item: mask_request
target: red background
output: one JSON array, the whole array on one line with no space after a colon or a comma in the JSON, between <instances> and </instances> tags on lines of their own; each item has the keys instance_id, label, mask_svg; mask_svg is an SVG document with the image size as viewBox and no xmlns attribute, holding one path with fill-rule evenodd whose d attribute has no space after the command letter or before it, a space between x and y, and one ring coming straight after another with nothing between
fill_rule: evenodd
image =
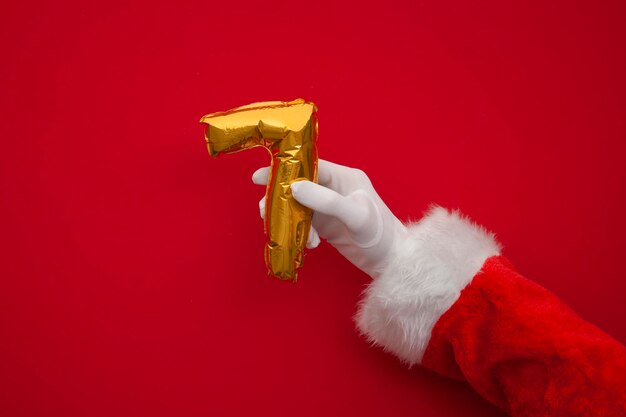
<instances>
[{"instance_id":1,"label":"red background","mask_svg":"<svg viewBox=\"0 0 626 417\"><path fill-rule=\"evenodd\" d=\"M417 219L431 202L460 209L498 234L507 255L524 274L561 296L577 312L622 342L626 339L624 239L626 235L626 118L625 2L507 2L495 1L463 2L386 1L377 4L333 2L197 2L178 5L156 2L3 2L0 22L2 64L0 68L0 414L8 416L215 415L422 415L496 416L501 414L461 382L447 380L420 369L408 370L392 357L370 346L356 333L351 317L368 278L326 245L309 252L297 285L267 279L263 262L263 238L257 203L264 191L249 180L253 170L269 162L261 149L210 160L198 120L203 114L257 101L302 97L318 103L320 126L319 152L322 158L364 169L392 210L402 219Z\"/></svg>"}]
</instances>

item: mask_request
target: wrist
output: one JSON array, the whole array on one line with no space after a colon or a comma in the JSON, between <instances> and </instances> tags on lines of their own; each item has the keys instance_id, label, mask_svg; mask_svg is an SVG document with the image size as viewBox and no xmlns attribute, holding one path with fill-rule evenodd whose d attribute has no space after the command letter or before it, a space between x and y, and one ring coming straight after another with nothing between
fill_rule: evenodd
<instances>
[{"instance_id":1,"label":"wrist","mask_svg":"<svg viewBox=\"0 0 626 417\"><path fill-rule=\"evenodd\" d=\"M452 212L440 207L433 207L419 222L396 225L394 237L387 255L374 275L374 280L366 290L356 317L357 327L373 343L381 346L409 364L420 363L435 323L444 312L454 304L463 289L479 271L487 257L499 254L500 248L493 235L473 223L456 212Z\"/></svg>"}]
</instances>

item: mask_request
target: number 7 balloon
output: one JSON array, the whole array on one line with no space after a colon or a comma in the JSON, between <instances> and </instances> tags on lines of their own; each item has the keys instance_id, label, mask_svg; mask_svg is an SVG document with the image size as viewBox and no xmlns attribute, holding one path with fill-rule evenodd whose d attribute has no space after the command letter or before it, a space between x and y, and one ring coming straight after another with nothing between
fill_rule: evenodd
<instances>
[{"instance_id":1,"label":"number 7 balloon","mask_svg":"<svg viewBox=\"0 0 626 417\"><path fill-rule=\"evenodd\" d=\"M311 225L312 211L298 203L291 194L290 186L294 181L307 180L317 182L317 154L316 143L318 131L316 107L313 103L298 99L290 102L275 101L255 103L223 112L214 113L203 116L199 122L206 124L205 137L210 155L214 157L256 147L262 147L268 150L271 156L271 167L266 192L266 214L264 224L264 229L267 239L264 254L269 273L279 279L296 281L298 268L302 267L304 252Z\"/></svg>"}]
</instances>

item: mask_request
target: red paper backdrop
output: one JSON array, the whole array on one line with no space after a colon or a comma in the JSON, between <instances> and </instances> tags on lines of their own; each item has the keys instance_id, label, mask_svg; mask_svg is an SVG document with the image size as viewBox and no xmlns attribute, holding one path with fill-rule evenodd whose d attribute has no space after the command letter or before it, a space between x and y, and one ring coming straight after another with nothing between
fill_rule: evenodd
<instances>
[{"instance_id":1,"label":"red paper backdrop","mask_svg":"<svg viewBox=\"0 0 626 417\"><path fill-rule=\"evenodd\" d=\"M501 416L462 382L450 381L420 369L407 370L392 357L370 346L355 332L351 317L368 278L326 245L308 254L298 285L266 279L262 253L264 237L256 203L264 191L250 182L252 172L269 161L261 149L210 160L197 119L205 113L261 100L304 98L318 103L320 126L319 153L323 158L364 169L390 207L401 219L418 218L431 202L459 209L496 232L505 246L505 253L524 274L561 296L575 311L619 340L626 340L624 239L626 235L625 2L507 2L495 1L463 2L388 1L377 4L333 2L200 2L175 5L157 2L14 2L3 4L0 21L2 64L0 68L0 231L0 413L4 416L344 415Z\"/></svg>"}]
</instances>

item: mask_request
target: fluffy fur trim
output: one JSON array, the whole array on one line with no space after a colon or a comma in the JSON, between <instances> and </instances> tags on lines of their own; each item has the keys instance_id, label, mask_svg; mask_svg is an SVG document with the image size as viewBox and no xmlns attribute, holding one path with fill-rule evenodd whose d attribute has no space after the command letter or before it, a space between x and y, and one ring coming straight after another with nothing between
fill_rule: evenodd
<instances>
[{"instance_id":1,"label":"fluffy fur trim","mask_svg":"<svg viewBox=\"0 0 626 417\"><path fill-rule=\"evenodd\" d=\"M499 254L501 248L493 235L464 217L457 211L449 211L440 207L433 207L420 221L406 224L406 233L395 240L384 268L366 290L355 319L359 330L374 344L382 347L410 365L420 364L430 338L432 329L438 320L458 299L461 291L479 271L487 258Z\"/></svg>"}]
</instances>

